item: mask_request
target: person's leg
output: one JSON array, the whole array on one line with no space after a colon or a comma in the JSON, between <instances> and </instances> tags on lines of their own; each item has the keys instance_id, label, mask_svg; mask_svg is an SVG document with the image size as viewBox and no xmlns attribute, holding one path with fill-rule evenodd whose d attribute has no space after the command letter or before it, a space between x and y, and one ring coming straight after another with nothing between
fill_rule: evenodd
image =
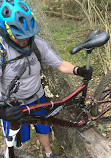
<instances>
[{"instance_id":1,"label":"person's leg","mask_svg":"<svg viewBox=\"0 0 111 158\"><path fill-rule=\"evenodd\" d=\"M51 131L50 126L46 125L36 124L38 125L35 125L36 132L39 133L39 140L43 147L45 151L46 155L50 155L52 152L50 144L50 135L49 135Z\"/></svg>"},{"instance_id":2,"label":"person's leg","mask_svg":"<svg viewBox=\"0 0 111 158\"><path fill-rule=\"evenodd\" d=\"M39 138L40 142L42 145L46 153L51 153L52 151L51 152L50 142L50 138L49 134L39 134Z\"/></svg>"},{"instance_id":3,"label":"person's leg","mask_svg":"<svg viewBox=\"0 0 111 158\"><path fill-rule=\"evenodd\" d=\"M22 126L21 124L21 143L23 143L29 140L30 140L30 125L23 124Z\"/></svg>"},{"instance_id":4,"label":"person's leg","mask_svg":"<svg viewBox=\"0 0 111 158\"><path fill-rule=\"evenodd\" d=\"M37 133L39 133L39 140L43 147L45 151L46 155L50 155L52 153L50 145L50 135L49 135L51 131L51 130L50 126L47 125L37 124L36 123L35 128ZM32 114L45 115L48 113L48 109L45 109L38 111ZM42 103L46 102L45 96L42 96L40 99L40 103Z\"/></svg>"}]
</instances>

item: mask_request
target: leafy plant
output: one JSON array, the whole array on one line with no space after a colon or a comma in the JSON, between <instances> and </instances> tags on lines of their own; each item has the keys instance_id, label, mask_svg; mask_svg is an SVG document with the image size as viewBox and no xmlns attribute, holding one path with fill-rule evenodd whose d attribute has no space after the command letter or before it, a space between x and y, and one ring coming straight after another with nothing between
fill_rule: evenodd
<instances>
[{"instance_id":1,"label":"leafy plant","mask_svg":"<svg viewBox=\"0 0 111 158\"><path fill-rule=\"evenodd\" d=\"M110 3L109 1L105 0L100 0L100 3L99 3L95 0L83 0L81 3L81 0L75 0L75 3L76 1L78 5L82 8L83 12L88 20L89 24L89 28L90 26L91 30L100 29L101 31L105 31L109 33L110 36L111 34L111 24L110 19L111 17L108 11L108 10ZM110 54L111 46L111 41L109 40L107 44L102 47L102 50L101 48L97 50L98 55L99 55L104 72L106 74L108 70L111 70L111 52Z\"/></svg>"}]
</instances>

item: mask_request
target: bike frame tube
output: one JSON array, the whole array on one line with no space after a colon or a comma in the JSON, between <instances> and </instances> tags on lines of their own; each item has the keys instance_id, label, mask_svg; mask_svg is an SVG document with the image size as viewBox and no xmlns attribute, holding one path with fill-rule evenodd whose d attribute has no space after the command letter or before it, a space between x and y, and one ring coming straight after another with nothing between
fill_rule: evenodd
<instances>
[{"instance_id":1,"label":"bike frame tube","mask_svg":"<svg viewBox=\"0 0 111 158\"><path fill-rule=\"evenodd\" d=\"M61 127L65 127L64 126L76 128L86 125L87 122L83 119L78 122L73 122L65 120L58 119L52 116L48 118L42 118L41 120L41 117L38 121L38 118L34 117L37 115L33 115L32 120L28 120L27 118L27 120L23 120L18 122L13 122L13 126L15 126L16 127L21 125L22 124L28 124L26 125L31 124L42 124L49 125L53 125L53 122L56 122L56 125L60 125Z\"/></svg>"},{"instance_id":2,"label":"bike frame tube","mask_svg":"<svg viewBox=\"0 0 111 158\"><path fill-rule=\"evenodd\" d=\"M75 91L65 98L59 101L53 102L54 105L58 106L65 103L71 99L72 97L76 96L80 93L84 91L87 87L88 84L86 83L82 85L82 86L75 90ZM52 106L52 103L50 102L45 102L47 103L40 104L36 104L30 107L31 112L33 109L38 111L39 110L44 108L42 107L47 108ZM105 109L104 110L104 111L99 114L95 117L91 117L92 122L93 121L96 120L103 115L108 111L111 110L111 106L110 106ZM106 103L111 102L111 100L103 100L101 101L94 101L92 104L92 105ZM23 108L23 112L26 113L28 113L28 109L27 108ZM27 121L28 124L28 122L32 123L34 121ZM77 126L78 125L74 126L77 127ZM34 122L35 124L35 121ZM22 122L21 123L22 125Z\"/></svg>"},{"instance_id":3,"label":"bike frame tube","mask_svg":"<svg viewBox=\"0 0 111 158\"><path fill-rule=\"evenodd\" d=\"M85 89L86 89L86 88L88 84L89 83L84 83L83 85L78 88L72 93L70 95L59 101L54 101L53 104L54 105L58 106L65 103L71 99L73 97L75 97ZM45 102L47 103L36 104L29 107L30 109L30 111L36 110L37 111L44 108L52 107L52 102ZM22 109L24 113L29 113L29 109L26 107Z\"/></svg>"},{"instance_id":4,"label":"bike frame tube","mask_svg":"<svg viewBox=\"0 0 111 158\"><path fill-rule=\"evenodd\" d=\"M111 100L102 100L100 101L95 101L91 104L93 105L105 103L111 102Z\"/></svg>"},{"instance_id":5,"label":"bike frame tube","mask_svg":"<svg viewBox=\"0 0 111 158\"><path fill-rule=\"evenodd\" d=\"M107 108L96 116L97 117L91 117L91 120L94 120L92 121L96 120L103 115L108 111L111 110L111 106L110 106Z\"/></svg>"},{"instance_id":6,"label":"bike frame tube","mask_svg":"<svg viewBox=\"0 0 111 158\"><path fill-rule=\"evenodd\" d=\"M110 106L106 108L100 113L96 116L95 117L91 117L91 120L94 120L92 121L96 120L103 115L108 111L111 110L111 106ZM92 106L98 104L106 103L111 102L111 100L104 100L100 101L94 101L92 104Z\"/></svg>"},{"instance_id":7,"label":"bike frame tube","mask_svg":"<svg viewBox=\"0 0 111 158\"><path fill-rule=\"evenodd\" d=\"M72 98L77 96L79 93L84 92L84 89L85 91L88 85L87 81L86 83L85 83L74 91L74 92L70 94L70 95L59 101L55 101L54 100L53 105L58 106L60 106L62 104L67 103L67 101L68 101ZM29 106L29 109L26 107L21 110L25 113L23 114L29 114L29 110L31 113L33 110L36 111L34 110L39 111L40 109L44 109L47 108L52 107L52 102L48 102L44 103L32 105L30 108ZM31 120L26 121L14 122L12 126L12 130L14 127L14 129L20 127L21 124L31 124L35 123L34 124L39 122L39 120L35 121L37 120ZM100 116L104 115L107 111L111 110L111 106L107 108L102 112L95 117L91 117L91 120L95 120L99 118ZM110 102L111 102L111 100L104 100L100 101L94 101L92 104L92 105L105 103ZM76 123L75 127L79 127ZM48 122L48 120L50 121L49 117L47 120ZM67 106L68 106L68 104L64 105Z\"/></svg>"},{"instance_id":8,"label":"bike frame tube","mask_svg":"<svg viewBox=\"0 0 111 158\"><path fill-rule=\"evenodd\" d=\"M78 88L72 93L70 95L59 101L55 101L54 100L53 105L57 106L61 106L60 105L68 102L66 101L69 101L72 97L76 97L76 96L87 88L88 83L84 83L83 85ZM40 109L49 108L47 107L52 107L52 102L48 102L44 103L38 104L33 105L28 108L26 107L21 110L25 113L23 114L29 114L29 110L31 113L33 110L36 111L34 110L39 111ZM14 130L19 128L21 124L33 124L42 123L42 119L44 124L44 118L40 118L40 120L37 120L37 117L35 121L35 119L29 120L22 120L18 122L13 122L11 125L11 129L13 129ZM83 120L80 122L82 123L78 122L80 123L74 122L76 123L70 122L70 127L79 127L87 123ZM49 118L46 119L46 125L48 121L49 123L53 120L51 119L53 118L54 121L54 117L49 117ZM62 123L67 125L69 122L70 121L62 120ZM66 104L66 105L67 106L69 104ZM30 111L29 109L30 107ZM59 123L59 120L58 121Z\"/></svg>"}]
</instances>

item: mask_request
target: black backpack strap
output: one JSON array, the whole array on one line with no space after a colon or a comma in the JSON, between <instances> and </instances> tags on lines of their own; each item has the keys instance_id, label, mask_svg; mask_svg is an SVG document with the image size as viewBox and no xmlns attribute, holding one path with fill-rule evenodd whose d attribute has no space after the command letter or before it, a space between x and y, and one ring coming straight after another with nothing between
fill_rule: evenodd
<instances>
[{"instance_id":1,"label":"black backpack strap","mask_svg":"<svg viewBox=\"0 0 111 158\"><path fill-rule=\"evenodd\" d=\"M18 60L24 57L25 56L21 55L19 56L14 58L4 62L7 64L10 63L10 62Z\"/></svg>"},{"instance_id":2,"label":"black backpack strap","mask_svg":"<svg viewBox=\"0 0 111 158\"><path fill-rule=\"evenodd\" d=\"M36 45L34 41L34 52L36 56L37 57L39 62L40 62L42 68L43 68L42 65L41 55L39 50L38 49L37 45Z\"/></svg>"},{"instance_id":3,"label":"black backpack strap","mask_svg":"<svg viewBox=\"0 0 111 158\"><path fill-rule=\"evenodd\" d=\"M2 67L4 62L6 58L6 50L4 46L1 41L0 39L0 59L1 57L0 65L3 71L3 68Z\"/></svg>"},{"instance_id":4,"label":"black backpack strap","mask_svg":"<svg viewBox=\"0 0 111 158\"><path fill-rule=\"evenodd\" d=\"M7 64L12 63L10 62L15 61L23 58L24 56L25 55L21 55L12 59L8 60L7 57L7 52L5 49L4 52L5 50L4 55L4 60L2 66L1 64L2 70L3 73L5 69ZM34 41L34 52L36 56L37 57L39 62L40 62L42 68L43 68L42 65L41 55Z\"/></svg>"}]
</instances>

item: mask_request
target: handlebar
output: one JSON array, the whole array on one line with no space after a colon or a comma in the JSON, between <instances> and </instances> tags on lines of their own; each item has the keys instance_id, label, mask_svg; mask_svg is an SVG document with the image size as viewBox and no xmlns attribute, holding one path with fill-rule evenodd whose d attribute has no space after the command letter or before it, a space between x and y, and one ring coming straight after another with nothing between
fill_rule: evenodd
<instances>
[{"instance_id":1,"label":"handlebar","mask_svg":"<svg viewBox=\"0 0 111 158\"><path fill-rule=\"evenodd\" d=\"M92 50L93 49L96 47L100 47L104 45L106 42L107 44L107 42L110 38L109 34L106 32L100 32L100 30L94 30L96 31L92 31L89 35L86 40L72 49L70 53L73 54L75 54L81 50L84 49Z\"/></svg>"}]
</instances>

